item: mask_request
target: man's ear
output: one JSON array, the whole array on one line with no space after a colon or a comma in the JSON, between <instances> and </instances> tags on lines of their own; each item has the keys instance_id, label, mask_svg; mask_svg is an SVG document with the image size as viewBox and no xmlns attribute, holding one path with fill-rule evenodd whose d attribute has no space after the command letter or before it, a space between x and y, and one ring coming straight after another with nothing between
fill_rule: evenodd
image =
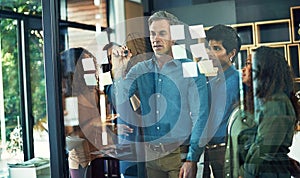
<instances>
[{"instance_id":1,"label":"man's ear","mask_svg":"<svg viewBox=\"0 0 300 178\"><path fill-rule=\"evenodd\" d=\"M233 49L229 54L231 62L232 62L231 58L232 60L237 54L237 50L235 49Z\"/></svg>"}]
</instances>

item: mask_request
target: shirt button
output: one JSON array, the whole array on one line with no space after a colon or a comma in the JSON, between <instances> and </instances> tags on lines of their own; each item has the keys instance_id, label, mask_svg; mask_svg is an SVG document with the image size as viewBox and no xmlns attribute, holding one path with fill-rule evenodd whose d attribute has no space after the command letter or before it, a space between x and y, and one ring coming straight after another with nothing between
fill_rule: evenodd
<instances>
[{"instance_id":1,"label":"shirt button","mask_svg":"<svg viewBox=\"0 0 300 178\"><path fill-rule=\"evenodd\" d=\"M227 174L225 175L229 177L229 174Z\"/></svg>"},{"instance_id":2,"label":"shirt button","mask_svg":"<svg viewBox=\"0 0 300 178\"><path fill-rule=\"evenodd\" d=\"M157 109L156 113L159 114L159 111Z\"/></svg>"},{"instance_id":3,"label":"shirt button","mask_svg":"<svg viewBox=\"0 0 300 178\"><path fill-rule=\"evenodd\" d=\"M159 95L158 93L157 98L160 98L160 94Z\"/></svg>"},{"instance_id":4,"label":"shirt button","mask_svg":"<svg viewBox=\"0 0 300 178\"><path fill-rule=\"evenodd\" d=\"M163 81L161 80L163 79L158 79L159 82Z\"/></svg>"},{"instance_id":5,"label":"shirt button","mask_svg":"<svg viewBox=\"0 0 300 178\"><path fill-rule=\"evenodd\" d=\"M161 128L158 126L155 128L158 130Z\"/></svg>"},{"instance_id":6,"label":"shirt button","mask_svg":"<svg viewBox=\"0 0 300 178\"><path fill-rule=\"evenodd\" d=\"M226 160L227 164L229 161L230 160Z\"/></svg>"}]
</instances>

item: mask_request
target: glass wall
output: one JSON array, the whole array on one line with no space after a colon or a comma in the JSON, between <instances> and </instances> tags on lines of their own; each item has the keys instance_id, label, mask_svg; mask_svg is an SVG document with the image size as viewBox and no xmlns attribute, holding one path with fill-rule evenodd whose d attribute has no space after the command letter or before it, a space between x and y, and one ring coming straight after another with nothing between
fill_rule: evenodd
<instances>
[{"instance_id":1,"label":"glass wall","mask_svg":"<svg viewBox=\"0 0 300 178\"><path fill-rule=\"evenodd\" d=\"M1 152L0 170L2 175L7 173L7 167L6 163L13 160L18 161L23 161L23 146L22 139L21 116L21 112L20 103L21 103L20 78L19 80L20 73L18 43L18 35L17 20L11 19L5 19L1 18L1 27L0 40L1 38L0 49L1 49L0 80L1 86L0 91L0 106L1 138Z\"/></svg>"},{"instance_id":2,"label":"glass wall","mask_svg":"<svg viewBox=\"0 0 300 178\"><path fill-rule=\"evenodd\" d=\"M0 23L1 28L0 35L0 48L1 52L0 75L0 117L1 129L0 162L0 177L8 174L8 170L7 163L13 164L23 162L33 158L39 157L46 158L49 162L49 142L48 127L46 115L46 91L44 71L43 48L43 36L41 14L41 1L33 0L27 1L1 1L0 12L1 16Z\"/></svg>"}]
</instances>

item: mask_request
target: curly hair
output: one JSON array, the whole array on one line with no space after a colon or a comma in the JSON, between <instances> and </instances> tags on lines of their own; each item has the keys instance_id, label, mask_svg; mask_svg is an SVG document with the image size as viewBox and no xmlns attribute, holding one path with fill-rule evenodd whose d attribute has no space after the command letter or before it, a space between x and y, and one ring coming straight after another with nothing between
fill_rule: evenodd
<instances>
[{"instance_id":1,"label":"curly hair","mask_svg":"<svg viewBox=\"0 0 300 178\"><path fill-rule=\"evenodd\" d=\"M294 92L294 88L293 77L291 69L284 57L277 49L265 46L261 46L255 50L254 65L252 70L254 71L254 78L257 82L256 93L257 98L267 98L276 93L280 91L286 93L287 96L291 97L292 92Z\"/></svg>"},{"instance_id":2,"label":"curly hair","mask_svg":"<svg viewBox=\"0 0 300 178\"><path fill-rule=\"evenodd\" d=\"M226 53L229 54L232 50L236 49L236 54L240 51L241 45L241 40L235 29L229 26L218 24L209 29L206 33L206 37L207 41L214 40L218 41L222 41L222 44L226 50ZM237 58L237 55L235 55L232 62Z\"/></svg>"}]
</instances>

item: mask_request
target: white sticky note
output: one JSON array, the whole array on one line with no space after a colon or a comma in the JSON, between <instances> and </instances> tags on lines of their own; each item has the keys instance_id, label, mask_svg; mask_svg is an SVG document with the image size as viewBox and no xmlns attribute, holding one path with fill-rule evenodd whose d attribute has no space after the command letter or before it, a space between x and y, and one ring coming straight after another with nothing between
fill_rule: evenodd
<instances>
[{"instance_id":1,"label":"white sticky note","mask_svg":"<svg viewBox=\"0 0 300 178\"><path fill-rule=\"evenodd\" d=\"M101 73L100 72L99 81L101 86L109 85L113 83L112 80L110 70L109 72Z\"/></svg>"},{"instance_id":2,"label":"white sticky note","mask_svg":"<svg viewBox=\"0 0 300 178\"><path fill-rule=\"evenodd\" d=\"M170 27L171 39L174 40L181 40L185 39L184 26L185 25L171 25Z\"/></svg>"},{"instance_id":3,"label":"white sticky note","mask_svg":"<svg viewBox=\"0 0 300 178\"><path fill-rule=\"evenodd\" d=\"M172 48L172 52L174 59L186 59L187 57L186 49L185 44L180 44L182 45L173 45Z\"/></svg>"},{"instance_id":4,"label":"white sticky note","mask_svg":"<svg viewBox=\"0 0 300 178\"><path fill-rule=\"evenodd\" d=\"M213 72L212 73L208 73L204 74L208 77L211 76L216 76L218 71L218 67L214 67L213 70Z\"/></svg>"},{"instance_id":5,"label":"white sticky note","mask_svg":"<svg viewBox=\"0 0 300 178\"><path fill-rule=\"evenodd\" d=\"M92 71L97 69L95 69L95 65L93 59L93 58L84 58L83 60L82 58L82 63L84 71Z\"/></svg>"},{"instance_id":6,"label":"white sticky note","mask_svg":"<svg viewBox=\"0 0 300 178\"><path fill-rule=\"evenodd\" d=\"M203 25L196 25L192 26L189 26L189 29L191 36L192 39L205 38L206 36L205 31L203 27Z\"/></svg>"},{"instance_id":7,"label":"white sticky note","mask_svg":"<svg viewBox=\"0 0 300 178\"><path fill-rule=\"evenodd\" d=\"M182 63L183 75L184 78L191 77L196 77L198 76L197 69L197 63L195 62L184 62L186 63Z\"/></svg>"},{"instance_id":8,"label":"white sticky note","mask_svg":"<svg viewBox=\"0 0 300 178\"><path fill-rule=\"evenodd\" d=\"M213 65L212 60L201 60L203 61L199 61L198 64L199 69L200 73L205 74L207 76L215 76L217 73L218 69L215 67L213 67Z\"/></svg>"},{"instance_id":9,"label":"white sticky note","mask_svg":"<svg viewBox=\"0 0 300 178\"><path fill-rule=\"evenodd\" d=\"M101 63L98 64L108 64L109 63L107 54L107 50L103 50L102 52L101 50Z\"/></svg>"},{"instance_id":10,"label":"white sticky note","mask_svg":"<svg viewBox=\"0 0 300 178\"><path fill-rule=\"evenodd\" d=\"M96 74L84 74L84 77L83 75L86 85L91 86L96 86L97 85L97 81L95 75Z\"/></svg>"},{"instance_id":11,"label":"white sticky note","mask_svg":"<svg viewBox=\"0 0 300 178\"><path fill-rule=\"evenodd\" d=\"M205 44L203 43L200 43L196 44L190 45L191 53L192 53L194 58L209 59L208 55L206 51Z\"/></svg>"},{"instance_id":12,"label":"white sticky note","mask_svg":"<svg viewBox=\"0 0 300 178\"><path fill-rule=\"evenodd\" d=\"M108 62L107 51L105 50L98 52L96 56L96 62L98 65L107 64L108 64Z\"/></svg>"},{"instance_id":13,"label":"white sticky note","mask_svg":"<svg viewBox=\"0 0 300 178\"><path fill-rule=\"evenodd\" d=\"M105 31L103 32L96 33L96 40L97 44L101 46L101 45L105 45L109 43L107 31L106 33Z\"/></svg>"},{"instance_id":14,"label":"white sticky note","mask_svg":"<svg viewBox=\"0 0 300 178\"><path fill-rule=\"evenodd\" d=\"M66 98L65 99L65 110L67 111L67 115L64 116L64 124L67 126L74 126L79 125L78 112L78 98L76 97L68 97Z\"/></svg>"}]
</instances>

